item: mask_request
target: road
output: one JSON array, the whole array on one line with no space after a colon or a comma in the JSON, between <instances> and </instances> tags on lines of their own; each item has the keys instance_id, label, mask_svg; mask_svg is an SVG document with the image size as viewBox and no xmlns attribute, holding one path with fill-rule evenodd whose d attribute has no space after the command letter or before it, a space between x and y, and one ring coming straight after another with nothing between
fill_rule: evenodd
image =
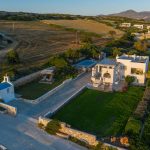
<instances>
[{"instance_id":1,"label":"road","mask_svg":"<svg viewBox=\"0 0 150 150\"><path fill-rule=\"evenodd\" d=\"M0 144L3 144L11 150L84 150L86 149L76 144L66 140L53 136L49 135L37 127L36 120L37 122L38 117L54 109L61 104L69 97L74 93L78 91L78 90L89 82L90 77L90 73L86 73L81 76L77 79L68 84L63 87L58 91L45 100L41 102L38 104L31 104L18 100L9 103L9 104L17 107L18 109L18 115L15 117L0 114Z\"/></svg>"}]
</instances>

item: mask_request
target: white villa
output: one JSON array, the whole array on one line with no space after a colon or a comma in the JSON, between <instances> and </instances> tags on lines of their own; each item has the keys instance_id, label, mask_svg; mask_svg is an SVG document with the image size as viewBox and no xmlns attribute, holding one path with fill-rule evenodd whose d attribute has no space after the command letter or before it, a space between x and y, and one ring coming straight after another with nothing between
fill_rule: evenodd
<instances>
[{"instance_id":1,"label":"white villa","mask_svg":"<svg viewBox=\"0 0 150 150\"><path fill-rule=\"evenodd\" d=\"M133 76L135 77L135 81L134 84L139 85L144 85L145 83L146 77L146 73L148 70L149 57L147 56L126 55L125 55L121 55L123 56L118 57L117 55L116 60L106 58L102 60L102 61L96 64L95 67L92 68L92 75L91 79L92 81L93 87L98 87L102 85L106 85L112 88L113 90L113 86L117 85L122 81L124 80L126 76Z\"/></svg>"},{"instance_id":2,"label":"white villa","mask_svg":"<svg viewBox=\"0 0 150 150\"><path fill-rule=\"evenodd\" d=\"M14 85L10 82L9 78L6 74L6 76L4 76L4 80L0 83L0 100L1 98L4 102L8 102L11 101L15 99L14 89Z\"/></svg>"},{"instance_id":3,"label":"white villa","mask_svg":"<svg viewBox=\"0 0 150 150\"><path fill-rule=\"evenodd\" d=\"M135 25L132 26L139 29L144 29L144 25L135 24Z\"/></svg>"},{"instance_id":4,"label":"white villa","mask_svg":"<svg viewBox=\"0 0 150 150\"><path fill-rule=\"evenodd\" d=\"M150 39L150 31L146 32L148 33L133 33L131 34L135 36L135 40L139 40Z\"/></svg>"},{"instance_id":5,"label":"white villa","mask_svg":"<svg viewBox=\"0 0 150 150\"><path fill-rule=\"evenodd\" d=\"M150 26L147 26L147 30L150 30Z\"/></svg>"},{"instance_id":6,"label":"white villa","mask_svg":"<svg viewBox=\"0 0 150 150\"><path fill-rule=\"evenodd\" d=\"M131 27L131 23L123 23L119 26L122 27L128 28Z\"/></svg>"}]
</instances>

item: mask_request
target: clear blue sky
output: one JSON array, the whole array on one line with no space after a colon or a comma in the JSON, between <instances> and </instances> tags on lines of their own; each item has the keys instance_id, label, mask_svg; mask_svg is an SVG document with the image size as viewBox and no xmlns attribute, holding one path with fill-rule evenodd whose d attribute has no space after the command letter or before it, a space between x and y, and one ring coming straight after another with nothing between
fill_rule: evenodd
<instances>
[{"instance_id":1,"label":"clear blue sky","mask_svg":"<svg viewBox=\"0 0 150 150\"><path fill-rule=\"evenodd\" d=\"M150 9L150 0L0 0L0 11L4 10L7 11L22 11L29 12L48 13L63 13L74 14L89 15L108 14L122 11L130 9L133 9L137 11L149 11Z\"/></svg>"}]
</instances>

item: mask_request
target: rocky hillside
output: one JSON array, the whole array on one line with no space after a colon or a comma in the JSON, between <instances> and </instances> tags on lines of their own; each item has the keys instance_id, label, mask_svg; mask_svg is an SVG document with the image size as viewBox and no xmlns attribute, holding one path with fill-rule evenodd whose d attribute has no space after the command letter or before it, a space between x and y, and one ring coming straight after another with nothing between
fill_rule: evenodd
<instances>
[{"instance_id":1,"label":"rocky hillside","mask_svg":"<svg viewBox=\"0 0 150 150\"><path fill-rule=\"evenodd\" d=\"M117 16L131 18L135 19L139 19L150 20L150 11L137 12L133 10L128 10L126 11L114 14L110 14L109 16Z\"/></svg>"}]
</instances>

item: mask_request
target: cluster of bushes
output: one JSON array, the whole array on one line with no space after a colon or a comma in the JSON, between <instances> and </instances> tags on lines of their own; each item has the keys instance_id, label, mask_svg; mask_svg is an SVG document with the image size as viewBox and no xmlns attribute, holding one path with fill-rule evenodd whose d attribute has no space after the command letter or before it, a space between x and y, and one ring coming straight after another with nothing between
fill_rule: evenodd
<instances>
[{"instance_id":1,"label":"cluster of bushes","mask_svg":"<svg viewBox=\"0 0 150 150\"><path fill-rule=\"evenodd\" d=\"M47 125L45 129L46 132L53 135L57 135L55 134L58 133L61 128L61 126L58 120L51 120Z\"/></svg>"},{"instance_id":2,"label":"cluster of bushes","mask_svg":"<svg viewBox=\"0 0 150 150\"><path fill-rule=\"evenodd\" d=\"M135 77L131 76L127 76L126 75L125 80L128 85L130 85L135 81Z\"/></svg>"},{"instance_id":3,"label":"cluster of bushes","mask_svg":"<svg viewBox=\"0 0 150 150\"><path fill-rule=\"evenodd\" d=\"M139 136L141 135L137 132L132 132L137 129L135 129L128 131L128 133L127 133L130 138L129 143L130 141L130 145L129 149L132 150L149 150L150 148L150 140L149 142L150 136L150 115L148 115L148 119L147 117L144 128L143 135ZM135 128L138 126L136 124L136 127Z\"/></svg>"},{"instance_id":4,"label":"cluster of bushes","mask_svg":"<svg viewBox=\"0 0 150 150\"><path fill-rule=\"evenodd\" d=\"M18 53L14 50L11 50L7 53L6 58L8 63L11 64L16 64L20 63L20 61Z\"/></svg>"},{"instance_id":5,"label":"cluster of bushes","mask_svg":"<svg viewBox=\"0 0 150 150\"><path fill-rule=\"evenodd\" d=\"M148 87L149 89L150 85L150 79L148 79L146 83L146 87Z\"/></svg>"},{"instance_id":6,"label":"cluster of bushes","mask_svg":"<svg viewBox=\"0 0 150 150\"><path fill-rule=\"evenodd\" d=\"M82 140L82 141L74 137L69 137L69 140L80 145L85 147L91 150L98 150L102 149L113 150L117 150L117 149L112 147L106 146L102 143L101 142L97 142L99 143L95 146L90 145L86 142Z\"/></svg>"},{"instance_id":7,"label":"cluster of bushes","mask_svg":"<svg viewBox=\"0 0 150 150\"><path fill-rule=\"evenodd\" d=\"M100 142L95 146L90 145L86 142L82 140L82 141L74 137L70 136L69 137L68 139L73 142L78 144L91 150L98 150L102 148L102 147L106 147L104 148L108 147L107 148L107 150L116 150L115 148L109 147L102 145L104 144ZM61 126L59 121L57 120L51 120L47 125L45 129L46 132L50 134L55 135L61 131L59 131L61 128ZM43 126L39 125L40 128L43 128L41 127Z\"/></svg>"}]
</instances>

